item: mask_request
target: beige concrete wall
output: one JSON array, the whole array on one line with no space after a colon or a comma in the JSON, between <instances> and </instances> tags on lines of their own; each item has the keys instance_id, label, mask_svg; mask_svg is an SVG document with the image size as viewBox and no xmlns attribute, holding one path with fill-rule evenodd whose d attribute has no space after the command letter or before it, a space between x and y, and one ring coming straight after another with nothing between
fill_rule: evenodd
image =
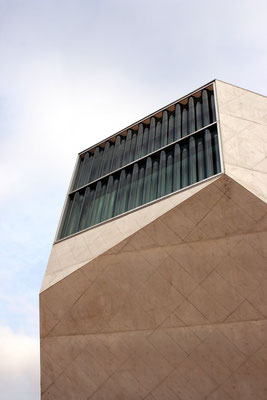
<instances>
[{"instance_id":1,"label":"beige concrete wall","mask_svg":"<svg viewBox=\"0 0 267 400\"><path fill-rule=\"evenodd\" d=\"M148 206L143 207L126 215L86 231L53 245L42 286L41 291L45 290L98 256L122 241L148 224L152 221L187 199L218 178L212 178L204 182L195 185L158 201Z\"/></svg>"},{"instance_id":2,"label":"beige concrete wall","mask_svg":"<svg viewBox=\"0 0 267 400\"><path fill-rule=\"evenodd\" d=\"M225 169L225 173L231 177L264 201L267 202L267 97L251 92L217 80L216 85L217 98L222 141L222 146Z\"/></svg>"},{"instance_id":3,"label":"beige concrete wall","mask_svg":"<svg viewBox=\"0 0 267 400\"><path fill-rule=\"evenodd\" d=\"M109 400L118 399L177 400L265 400L267 390L267 205L253 194L227 176L223 176L149 223L137 230L116 245L42 292L40 296L41 326L42 400L76 399Z\"/></svg>"},{"instance_id":4,"label":"beige concrete wall","mask_svg":"<svg viewBox=\"0 0 267 400\"><path fill-rule=\"evenodd\" d=\"M72 237L53 246L40 296L41 361L42 373L42 400L76 399L111 400L116 399L179 400L265 400L267 391L267 179L267 101L265 97L216 80L216 88L225 175L207 181L124 216Z\"/></svg>"},{"instance_id":5,"label":"beige concrete wall","mask_svg":"<svg viewBox=\"0 0 267 400\"><path fill-rule=\"evenodd\" d=\"M223 161L226 174L231 177L264 201L267 201L267 122L267 98L217 80L216 87L223 154ZM46 289L81 267L88 262L114 246L169 210L191 196L211 182L210 180L158 201L153 204L89 230L56 244L52 248L41 291Z\"/></svg>"}]
</instances>

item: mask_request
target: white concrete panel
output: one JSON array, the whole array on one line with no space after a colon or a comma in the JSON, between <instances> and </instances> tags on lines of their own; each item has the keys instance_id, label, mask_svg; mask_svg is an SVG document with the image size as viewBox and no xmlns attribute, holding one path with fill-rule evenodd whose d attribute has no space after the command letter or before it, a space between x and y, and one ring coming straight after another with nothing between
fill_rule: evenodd
<instances>
[{"instance_id":1,"label":"white concrete panel","mask_svg":"<svg viewBox=\"0 0 267 400\"><path fill-rule=\"evenodd\" d=\"M216 81L216 88L221 135L222 148L223 158L225 166L225 173L242 185L265 202L267 201L267 101L267 97L234 86L220 81Z\"/></svg>"}]
</instances>

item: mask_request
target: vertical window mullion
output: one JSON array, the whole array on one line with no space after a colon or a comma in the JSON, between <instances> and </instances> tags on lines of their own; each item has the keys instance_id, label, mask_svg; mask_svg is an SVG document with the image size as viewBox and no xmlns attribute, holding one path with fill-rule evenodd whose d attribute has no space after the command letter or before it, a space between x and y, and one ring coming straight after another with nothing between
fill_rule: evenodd
<instances>
[{"instance_id":1,"label":"vertical window mullion","mask_svg":"<svg viewBox=\"0 0 267 400\"><path fill-rule=\"evenodd\" d=\"M152 117L150 123L149 131L148 144L148 153L151 153L154 149L155 134L156 130L156 121L155 117Z\"/></svg>"},{"instance_id":2,"label":"vertical window mullion","mask_svg":"<svg viewBox=\"0 0 267 400\"><path fill-rule=\"evenodd\" d=\"M172 113L169 117L168 130L168 144L173 142L174 140L174 116Z\"/></svg>"},{"instance_id":3,"label":"vertical window mullion","mask_svg":"<svg viewBox=\"0 0 267 400\"><path fill-rule=\"evenodd\" d=\"M132 177L130 191L130 196L129 200L128 207L129 210L134 208L136 205L136 200L138 181L139 167L137 163L135 163L133 167Z\"/></svg>"},{"instance_id":4,"label":"vertical window mullion","mask_svg":"<svg viewBox=\"0 0 267 400\"><path fill-rule=\"evenodd\" d=\"M148 139L149 131L148 127L145 127L143 135L143 141L141 149L141 157L142 157L148 154Z\"/></svg>"},{"instance_id":5,"label":"vertical window mullion","mask_svg":"<svg viewBox=\"0 0 267 400\"><path fill-rule=\"evenodd\" d=\"M174 157L173 176L173 187L174 191L179 190L181 187L181 150L180 143L176 143L174 147Z\"/></svg>"},{"instance_id":6,"label":"vertical window mullion","mask_svg":"<svg viewBox=\"0 0 267 400\"><path fill-rule=\"evenodd\" d=\"M197 130L202 128L203 127L202 114L202 105L200 101L197 101L196 106L196 128Z\"/></svg>"},{"instance_id":7,"label":"vertical window mullion","mask_svg":"<svg viewBox=\"0 0 267 400\"><path fill-rule=\"evenodd\" d=\"M130 158L130 154L132 138L132 130L129 129L127 133L126 139L125 148L123 159L123 164L125 165L129 163Z\"/></svg>"},{"instance_id":8,"label":"vertical window mullion","mask_svg":"<svg viewBox=\"0 0 267 400\"><path fill-rule=\"evenodd\" d=\"M205 162L204 147L204 143L203 134L202 134L198 136L196 140L197 152L197 171L198 181L205 179Z\"/></svg>"},{"instance_id":9,"label":"vertical window mullion","mask_svg":"<svg viewBox=\"0 0 267 400\"><path fill-rule=\"evenodd\" d=\"M221 168L220 163L220 154L219 149L218 134L217 130L216 130L212 132L212 139L213 145L212 143L213 153L213 158L214 172L215 174L219 173Z\"/></svg>"},{"instance_id":10,"label":"vertical window mullion","mask_svg":"<svg viewBox=\"0 0 267 400\"><path fill-rule=\"evenodd\" d=\"M186 107L184 107L182 111L182 137L186 136L188 133L188 112Z\"/></svg>"},{"instance_id":11,"label":"vertical window mullion","mask_svg":"<svg viewBox=\"0 0 267 400\"><path fill-rule=\"evenodd\" d=\"M161 147L165 146L167 144L168 126L168 111L166 110L164 111L163 112L162 119L161 136Z\"/></svg>"},{"instance_id":12,"label":"vertical window mullion","mask_svg":"<svg viewBox=\"0 0 267 400\"><path fill-rule=\"evenodd\" d=\"M206 129L204 135L204 139L205 157L206 175L206 177L209 177L213 175L214 173L213 158L212 149L211 134L209 129Z\"/></svg>"},{"instance_id":13,"label":"vertical window mullion","mask_svg":"<svg viewBox=\"0 0 267 400\"><path fill-rule=\"evenodd\" d=\"M192 96L189 98L188 105L188 133L191 133L195 131L196 130L195 127L196 126L195 121L195 108L194 99Z\"/></svg>"},{"instance_id":14,"label":"vertical window mullion","mask_svg":"<svg viewBox=\"0 0 267 400\"><path fill-rule=\"evenodd\" d=\"M172 150L168 152L167 158L166 177L166 187L165 194L168 194L172 192L173 190L173 150Z\"/></svg>"},{"instance_id":15,"label":"vertical window mullion","mask_svg":"<svg viewBox=\"0 0 267 400\"><path fill-rule=\"evenodd\" d=\"M183 188L187 186L188 186L189 182L188 181L188 144L187 142L183 144L182 149L182 156L181 169L182 167L181 174L181 187Z\"/></svg>"},{"instance_id":16,"label":"vertical window mullion","mask_svg":"<svg viewBox=\"0 0 267 400\"><path fill-rule=\"evenodd\" d=\"M202 112L203 126L209 125L210 123L210 110L209 106L208 95L207 90L203 90L202 93Z\"/></svg>"},{"instance_id":17,"label":"vertical window mullion","mask_svg":"<svg viewBox=\"0 0 267 400\"><path fill-rule=\"evenodd\" d=\"M157 198L158 180L159 167L158 156L157 157L153 162L152 171L151 186L150 195L150 199L152 200L154 200Z\"/></svg>"},{"instance_id":18,"label":"vertical window mullion","mask_svg":"<svg viewBox=\"0 0 267 400\"><path fill-rule=\"evenodd\" d=\"M160 153L159 173L158 188L158 195L157 197L159 198L165 195L166 176L166 154L165 150L162 150Z\"/></svg>"},{"instance_id":19,"label":"vertical window mullion","mask_svg":"<svg viewBox=\"0 0 267 400\"><path fill-rule=\"evenodd\" d=\"M58 237L62 238L70 235L154 200L186 187L220 172L221 168L217 124L205 129L205 127L216 120L214 93L204 88L201 92L197 93L171 108L162 111L161 118L151 117L149 124L139 123L138 131L128 130L126 136L117 135L115 142L113 138L80 156L74 181L71 190L75 192L70 194L59 232ZM187 137L187 134L203 129ZM125 169L121 168L130 163ZM171 143L179 139L178 143ZM81 188L88 184L87 188Z\"/></svg>"},{"instance_id":20,"label":"vertical window mullion","mask_svg":"<svg viewBox=\"0 0 267 400\"><path fill-rule=\"evenodd\" d=\"M154 149L153 149L154 151L159 149L161 146L161 122L159 119L156 124L155 137L154 145Z\"/></svg>"},{"instance_id":21,"label":"vertical window mullion","mask_svg":"<svg viewBox=\"0 0 267 400\"><path fill-rule=\"evenodd\" d=\"M142 123L140 123L138 127L137 140L135 155L134 159L139 159L141 157L142 147L143 139L144 127Z\"/></svg>"},{"instance_id":22,"label":"vertical window mullion","mask_svg":"<svg viewBox=\"0 0 267 400\"><path fill-rule=\"evenodd\" d=\"M189 184L192 184L196 182L197 180L197 173L196 154L196 150L195 137L193 136L192 135L189 139Z\"/></svg>"},{"instance_id":23,"label":"vertical window mullion","mask_svg":"<svg viewBox=\"0 0 267 400\"><path fill-rule=\"evenodd\" d=\"M147 157L146 162L145 171L144 186L143 195L142 204L149 202L150 198L151 177L152 169L152 161L151 157Z\"/></svg>"},{"instance_id":24,"label":"vertical window mullion","mask_svg":"<svg viewBox=\"0 0 267 400\"><path fill-rule=\"evenodd\" d=\"M215 122L216 120L216 114L215 105L214 94L212 93L209 98L210 102L211 116L211 122Z\"/></svg>"},{"instance_id":25,"label":"vertical window mullion","mask_svg":"<svg viewBox=\"0 0 267 400\"><path fill-rule=\"evenodd\" d=\"M175 119L174 136L174 140L177 140L181 138L182 136L182 118L181 107L179 103L177 103L175 109Z\"/></svg>"}]
</instances>

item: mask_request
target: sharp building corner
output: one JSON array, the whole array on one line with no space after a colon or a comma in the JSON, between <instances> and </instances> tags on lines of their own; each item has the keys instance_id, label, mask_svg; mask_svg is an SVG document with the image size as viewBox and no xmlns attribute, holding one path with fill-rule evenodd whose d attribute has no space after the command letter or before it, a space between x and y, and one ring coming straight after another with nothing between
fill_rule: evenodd
<instances>
[{"instance_id":1,"label":"sharp building corner","mask_svg":"<svg viewBox=\"0 0 267 400\"><path fill-rule=\"evenodd\" d=\"M120 400L124 399L169 400L264 400L267 396L267 147L267 97L218 80L214 80L79 154L69 188L40 293L41 400Z\"/></svg>"}]
</instances>

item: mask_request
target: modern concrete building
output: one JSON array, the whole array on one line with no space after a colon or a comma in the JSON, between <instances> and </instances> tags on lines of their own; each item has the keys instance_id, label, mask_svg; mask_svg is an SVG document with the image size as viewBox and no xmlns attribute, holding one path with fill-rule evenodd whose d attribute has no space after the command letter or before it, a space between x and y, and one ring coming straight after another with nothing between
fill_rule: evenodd
<instances>
[{"instance_id":1,"label":"modern concrete building","mask_svg":"<svg viewBox=\"0 0 267 400\"><path fill-rule=\"evenodd\" d=\"M216 80L138 122L95 146L80 153L67 197L55 242L52 249L40 295L41 369L42 400L120 400L124 399L169 400L267 400L267 110L267 97Z\"/></svg>"}]
</instances>

